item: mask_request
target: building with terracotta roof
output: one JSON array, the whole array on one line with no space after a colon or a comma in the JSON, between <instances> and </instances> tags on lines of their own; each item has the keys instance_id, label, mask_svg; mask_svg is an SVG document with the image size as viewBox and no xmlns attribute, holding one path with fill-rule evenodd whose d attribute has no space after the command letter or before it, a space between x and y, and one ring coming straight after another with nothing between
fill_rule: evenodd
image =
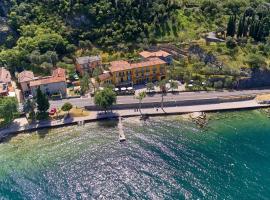
<instances>
[{"instance_id":1,"label":"building with terracotta roof","mask_svg":"<svg viewBox=\"0 0 270 200\"><path fill-rule=\"evenodd\" d=\"M108 72L105 72L98 76L100 82L104 83L105 84L112 84L112 73L107 71Z\"/></svg>"},{"instance_id":2,"label":"building with terracotta roof","mask_svg":"<svg viewBox=\"0 0 270 200\"><path fill-rule=\"evenodd\" d=\"M24 71L18 74L18 83L19 83L24 96L25 96L29 95L31 91L30 86L30 82L36 79L37 79L34 75L32 71Z\"/></svg>"},{"instance_id":3,"label":"building with terracotta roof","mask_svg":"<svg viewBox=\"0 0 270 200\"><path fill-rule=\"evenodd\" d=\"M86 56L84 57L80 57L76 58L76 69L82 76L84 73L88 73L92 74L93 71L96 67L101 66L102 62L101 56Z\"/></svg>"},{"instance_id":4,"label":"building with terracotta roof","mask_svg":"<svg viewBox=\"0 0 270 200\"><path fill-rule=\"evenodd\" d=\"M122 60L118 61L114 61L110 63L110 74L105 75L101 75L101 77L99 77L105 79L103 81L100 79L101 83L105 83L105 81L109 81L116 86L128 86L136 84L145 84L143 83L158 81L166 78L167 70L167 63L163 60L157 57L153 57L141 62L131 63Z\"/></svg>"},{"instance_id":5,"label":"building with terracotta roof","mask_svg":"<svg viewBox=\"0 0 270 200\"><path fill-rule=\"evenodd\" d=\"M5 68L4 67L0 67L0 83L4 83L9 84L11 83L11 75L9 71Z\"/></svg>"},{"instance_id":6,"label":"building with terracotta roof","mask_svg":"<svg viewBox=\"0 0 270 200\"><path fill-rule=\"evenodd\" d=\"M157 57L163 60L169 64L172 64L173 58L172 60L172 55L169 53L165 51L161 50L153 52L147 51L143 51L138 54L143 58L146 59Z\"/></svg>"},{"instance_id":7,"label":"building with terracotta roof","mask_svg":"<svg viewBox=\"0 0 270 200\"><path fill-rule=\"evenodd\" d=\"M9 93L9 89L12 88L11 79L11 75L9 71L5 68L4 67L0 67L0 96L7 96Z\"/></svg>"},{"instance_id":8,"label":"building with terracotta roof","mask_svg":"<svg viewBox=\"0 0 270 200\"><path fill-rule=\"evenodd\" d=\"M37 88L40 87L41 91L49 96L53 95L54 94L59 94L63 97L66 96L66 88L67 90L66 79L65 70L60 68L58 68L54 70L53 69L52 76L44 77L38 79L30 82L30 86L32 95L35 96Z\"/></svg>"}]
</instances>

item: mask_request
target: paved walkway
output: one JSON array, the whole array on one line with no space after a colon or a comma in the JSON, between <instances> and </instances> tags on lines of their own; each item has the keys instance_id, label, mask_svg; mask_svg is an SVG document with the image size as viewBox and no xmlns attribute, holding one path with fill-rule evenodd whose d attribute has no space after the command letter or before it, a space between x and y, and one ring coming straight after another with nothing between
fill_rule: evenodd
<instances>
[{"instance_id":1,"label":"paved walkway","mask_svg":"<svg viewBox=\"0 0 270 200\"><path fill-rule=\"evenodd\" d=\"M76 124L82 121L89 122L104 119L119 117L119 116L124 117L128 117L139 116L141 115L139 111L132 110L118 110L111 113L104 114L103 112L92 111L90 115L86 117L69 118L64 120L44 121L38 124L28 124L26 119L22 118L16 119L12 125L8 128L4 129L0 131L0 139L8 135L9 134L27 131L31 131L43 128L58 127L66 125L71 125ZM148 115L152 116L156 116L170 114L180 114L196 112L206 112L213 111L232 110L243 109L256 108L269 107L270 105L265 105L259 104L254 100L250 100L248 101L234 102L214 104L202 105L189 106L169 107L163 109L159 108L158 110L155 108L141 109L142 113Z\"/></svg>"},{"instance_id":2,"label":"paved walkway","mask_svg":"<svg viewBox=\"0 0 270 200\"><path fill-rule=\"evenodd\" d=\"M212 91L190 92L181 92L177 94L178 93L175 94L169 93L164 96L164 102L176 101L193 100L207 99L222 98L226 98L240 96L245 96L270 93L270 89L262 89L260 90L252 90L230 91ZM94 105L93 99L91 98L78 98L74 99L66 99L55 101L50 101L51 108L55 107L60 108L65 102L69 102L78 107L82 107ZM118 105L125 104L137 104L138 100L132 96L118 96L117 99L117 103ZM145 98L143 100L144 103L161 102L161 96L160 94L157 94L153 95L149 95Z\"/></svg>"}]
</instances>

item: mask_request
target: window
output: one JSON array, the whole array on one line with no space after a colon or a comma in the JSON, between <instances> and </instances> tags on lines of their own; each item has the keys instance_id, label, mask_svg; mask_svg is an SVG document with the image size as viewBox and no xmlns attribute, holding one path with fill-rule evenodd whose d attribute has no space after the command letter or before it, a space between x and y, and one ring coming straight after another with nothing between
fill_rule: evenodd
<instances>
[{"instance_id":1,"label":"window","mask_svg":"<svg viewBox=\"0 0 270 200\"><path fill-rule=\"evenodd\" d=\"M155 68L157 67L153 67L152 69L154 74L155 74L157 69Z\"/></svg>"}]
</instances>

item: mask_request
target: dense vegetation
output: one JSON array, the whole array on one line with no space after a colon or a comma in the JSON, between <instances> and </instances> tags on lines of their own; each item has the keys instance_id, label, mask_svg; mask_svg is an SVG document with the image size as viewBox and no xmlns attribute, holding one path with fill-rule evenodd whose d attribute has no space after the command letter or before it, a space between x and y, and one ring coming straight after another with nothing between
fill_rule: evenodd
<instances>
[{"instance_id":1,"label":"dense vegetation","mask_svg":"<svg viewBox=\"0 0 270 200\"><path fill-rule=\"evenodd\" d=\"M154 39L151 35L152 31L160 26L173 15L175 8L175 4L166 0L152 0L146 1L132 0L120 0L116 1L104 0L64 1L57 1L51 0L47 1L27 0L23 1L19 0L12 0L14 1L5 0L7 6L9 4L8 19L9 24L20 36L12 50L5 50L0 55L2 62L4 62L14 71L20 67L26 67L30 65L34 68L41 65L46 69L55 64L66 55L72 54L78 48L92 48L93 44L99 48L103 48L110 51L116 48L123 51L134 48L139 45L147 44L150 39ZM71 64L70 60L65 57L64 63Z\"/></svg>"},{"instance_id":2,"label":"dense vegetation","mask_svg":"<svg viewBox=\"0 0 270 200\"><path fill-rule=\"evenodd\" d=\"M227 86L231 87L236 84L239 78L250 74L253 68L265 69L269 68L269 53L270 45L269 34L270 20L269 15L270 11L269 0L161 0L74 0L70 1L64 0L57 1L53 0L42 1L36 0L3 0L0 4L0 15L6 17L8 24L16 34L9 36L0 48L0 62L5 65L13 72L28 68L38 73L49 74L50 69L56 65L67 68L73 74L73 60L75 56L96 54L101 52L105 61L114 56L132 56L133 50L142 49L157 43L171 43L182 48L184 43L188 44L195 41L206 53L214 56L222 64L217 66L190 54L188 61L176 60L172 75L187 80L193 79L203 81L213 80L210 85L218 88ZM224 33L226 44L215 44L208 46L200 40L208 32L217 30ZM117 52L125 52L124 55Z\"/></svg>"},{"instance_id":3,"label":"dense vegetation","mask_svg":"<svg viewBox=\"0 0 270 200\"><path fill-rule=\"evenodd\" d=\"M10 97L4 97L0 98L0 127L1 127L10 123L18 114L17 110L18 104L16 98Z\"/></svg>"}]
</instances>

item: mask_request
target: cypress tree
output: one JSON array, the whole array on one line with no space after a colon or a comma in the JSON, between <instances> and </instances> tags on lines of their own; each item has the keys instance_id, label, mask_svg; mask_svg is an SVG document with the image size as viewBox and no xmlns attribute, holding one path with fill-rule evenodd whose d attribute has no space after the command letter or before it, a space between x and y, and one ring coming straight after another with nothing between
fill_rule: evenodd
<instances>
[{"instance_id":1,"label":"cypress tree","mask_svg":"<svg viewBox=\"0 0 270 200\"><path fill-rule=\"evenodd\" d=\"M250 23L249 36L253 38L254 38L255 29L255 25L256 19L255 21L255 17L254 14Z\"/></svg>"},{"instance_id":2,"label":"cypress tree","mask_svg":"<svg viewBox=\"0 0 270 200\"><path fill-rule=\"evenodd\" d=\"M263 31L264 27L262 23L260 22L258 25L258 29L257 33L256 37L257 35L256 40L258 41L262 41L263 37Z\"/></svg>"},{"instance_id":3,"label":"cypress tree","mask_svg":"<svg viewBox=\"0 0 270 200\"><path fill-rule=\"evenodd\" d=\"M260 31L261 27L261 25L259 20L258 19L255 25L254 34L254 39L257 41L259 41L260 36L261 32L260 34L261 29Z\"/></svg>"},{"instance_id":4,"label":"cypress tree","mask_svg":"<svg viewBox=\"0 0 270 200\"><path fill-rule=\"evenodd\" d=\"M230 16L227 26L227 36L229 36L234 37L236 29L236 16Z\"/></svg>"},{"instance_id":5,"label":"cypress tree","mask_svg":"<svg viewBox=\"0 0 270 200\"><path fill-rule=\"evenodd\" d=\"M248 32L250 28L250 18L249 16L245 24L243 32L243 36L246 37L248 36Z\"/></svg>"},{"instance_id":6,"label":"cypress tree","mask_svg":"<svg viewBox=\"0 0 270 200\"><path fill-rule=\"evenodd\" d=\"M47 96L43 93L42 92L40 88L40 86L37 90L37 97L36 95L37 101L36 99L37 104L37 108L40 113L44 113L48 111L46 110L48 110L50 106Z\"/></svg>"},{"instance_id":7,"label":"cypress tree","mask_svg":"<svg viewBox=\"0 0 270 200\"><path fill-rule=\"evenodd\" d=\"M243 36L244 21L242 17L241 19L240 17L238 25L237 37L239 38Z\"/></svg>"}]
</instances>

